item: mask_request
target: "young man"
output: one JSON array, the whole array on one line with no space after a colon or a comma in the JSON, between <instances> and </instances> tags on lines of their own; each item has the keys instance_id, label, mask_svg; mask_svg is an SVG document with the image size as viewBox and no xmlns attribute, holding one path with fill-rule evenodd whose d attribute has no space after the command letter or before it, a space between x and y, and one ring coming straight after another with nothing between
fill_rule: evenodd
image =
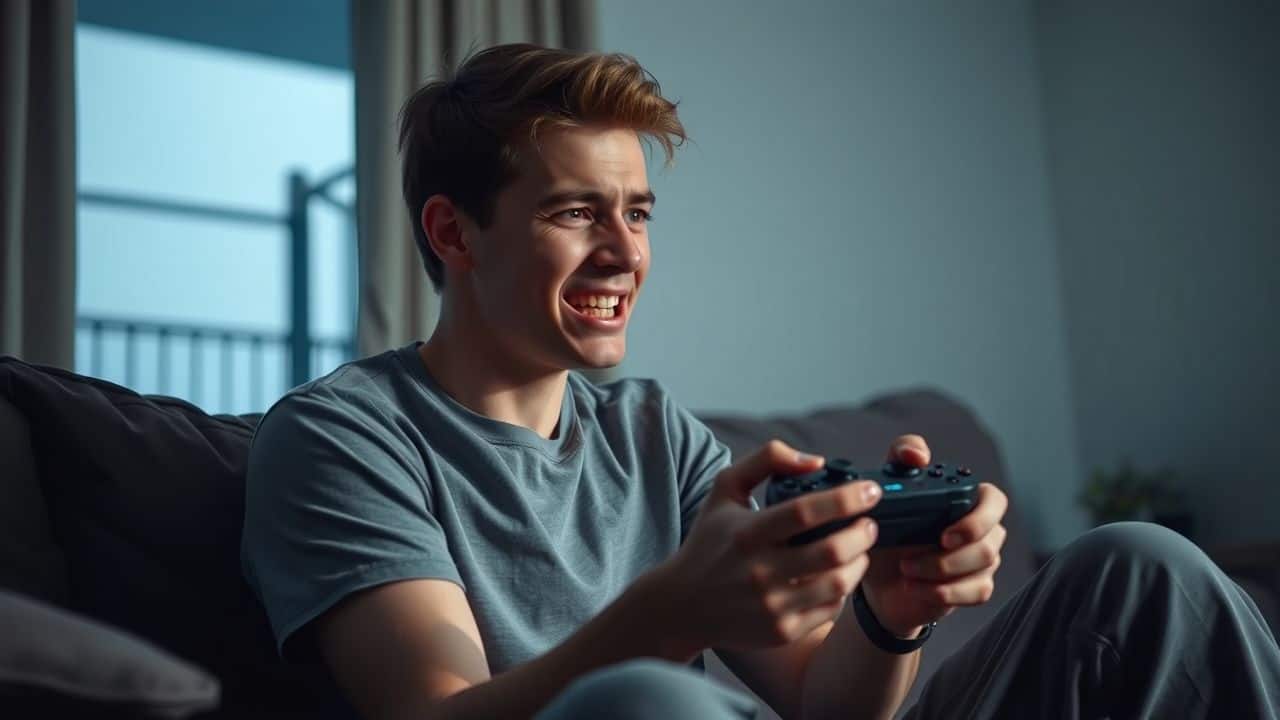
<instances>
[{"instance_id":1,"label":"young man","mask_svg":"<svg viewBox=\"0 0 1280 720\"><path fill-rule=\"evenodd\" d=\"M262 599L285 657L319 656L356 709L367 718L752 717L755 704L684 667L710 647L782 717L888 717L897 710L917 674L919 637L955 608L989 600L1004 538L1005 494L983 484L975 509L945 532L938 547L872 552L877 528L867 518L808 546L785 545L796 532L869 509L878 501L879 485L863 481L759 511L748 493L772 473L811 471L823 462L775 441L731 465L727 450L653 381L629 379L596 387L571 370L616 366L625 353L625 331L651 264L647 225L654 205L640 138L652 138L670 154L685 137L674 106L631 58L510 45L484 51L410 98L403 112L404 193L427 274L443 294L439 326L430 339L349 364L288 394L262 419L251 452L243 551L246 576ZM1218 712L1225 687L1250 710L1275 702L1276 646L1251 603L1189 544L1159 529L1120 526L1075 543L935 678L915 713L940 716ZM931 459L923 438L904 435L889 448L890 460L921 466ZM1213 676L1203 665L1251 653L1258 663L1244 678ZM1168 623L1190 626L1188 638L1169 644ZM852 595L871 612L842 612Z\"/></svg>"}]
</instances>

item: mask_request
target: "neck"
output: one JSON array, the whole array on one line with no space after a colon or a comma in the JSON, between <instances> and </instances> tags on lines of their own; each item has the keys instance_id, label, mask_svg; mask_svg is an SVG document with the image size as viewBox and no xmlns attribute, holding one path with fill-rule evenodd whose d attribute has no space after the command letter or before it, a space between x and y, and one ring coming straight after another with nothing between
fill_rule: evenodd
<instances>
[{"instance_id":1,"label":"neck","mask_svg":"<svg viewBox=\"0 0 1280 720\"><path fill-rule=\"evenodd\" d=\"M430 339L418 349L419 357L436 382L455 400L472 411L495 420L528 428L545 438L555 438L568 374L563 368L534 368L489 333L480 317L459 317L460 313L446 301L442 307L439 321Z\"/></svg>"}]
</instances>

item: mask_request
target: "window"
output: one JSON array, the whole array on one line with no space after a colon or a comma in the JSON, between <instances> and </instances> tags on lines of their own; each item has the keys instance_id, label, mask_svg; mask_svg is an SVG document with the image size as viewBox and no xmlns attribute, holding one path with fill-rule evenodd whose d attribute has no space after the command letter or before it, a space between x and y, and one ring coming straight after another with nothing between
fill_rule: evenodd
<instances>
[{"instance_id":1,"label":"window","mask_svg":"<svg viewBox=\"0 0 1280 720\"><path fill-rule=\"evenodd\" d=\"M289 387L322 374L353 356L355 312L354 151L353 79L347 59L347 3L309 1L306 12L292 15L274 4L157 2L127 3L81 0L76 38L78 191L77 371L117 382L140 392L179 396L213 413L263 411ZM323 31L335 58L298 57L297 49L316 50L305 34ZM215 8L217 22L191 14L196 7ZM304 16L313 29L287 26Z\"/></svg>"}]
</instances>

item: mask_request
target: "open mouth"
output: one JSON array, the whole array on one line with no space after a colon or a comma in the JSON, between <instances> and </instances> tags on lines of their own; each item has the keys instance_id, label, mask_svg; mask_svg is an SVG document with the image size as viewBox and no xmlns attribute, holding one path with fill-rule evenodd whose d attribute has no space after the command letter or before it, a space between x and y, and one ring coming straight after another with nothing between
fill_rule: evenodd
<instances>
[{"instance_id":1,"label":"open mouth","mask_svg":"<svg viewBox=\"0 0 1280 720\"><path fill-rule=\"evenodd\" d=\"M611 294L572 294L564 297L565 302L580 316L597 320L608 320L621 319L624 315L626 306L625 295Z\"/></svg>"}]
</instances>

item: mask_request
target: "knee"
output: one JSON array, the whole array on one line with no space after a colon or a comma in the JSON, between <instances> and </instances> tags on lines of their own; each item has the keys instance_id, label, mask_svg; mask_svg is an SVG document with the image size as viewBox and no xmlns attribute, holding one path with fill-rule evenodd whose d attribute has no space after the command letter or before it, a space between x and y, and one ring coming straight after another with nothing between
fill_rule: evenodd
<instances>
[{"instance_id":1,"label":"knee","mask_svg":"<svg viewBox=\"0 0 1280 720\"><path fill-rule=\"evenodd\" d=\"M1129 573L1157 573L1176 578L1181 582L1194 583L1200 579L1209 577L1215 570L1213 563L1200 549L1180 534L1157 524L1144 522L1118 522L1098 527L1082 535L1061 551L1054 559L1054 563L1068 568L1070 572L1097 573L1119 570Z\"/></svg>"},{"instance_id":2,"label":"knee","mask_svg":"<svg viewBox=\"0 0 1280 720\"><path fill-rule=\"evenodd\" d=\"M643 695L668 693L673 687L681 687L687 680L688 670L669 663L651 659L637 659L609 666L587 674L570 685L570 689L580 696L618 699L625 695Z\"/></svg>"},{"instance_id":3,"label":"knee","mask_svg":"<svg viewBox=\"0 0 1280 720\"><path fill-rule=\"evenodd\" d=\"M686 667L651 659L640 659L613 665L587 674L570 684L553 705L555 712L549 714L555 717L576 718L610 717L625 720L661 717L701 717L698 711L705 703L712 690L707 680Z\"/></svg>"}]
</instances>

